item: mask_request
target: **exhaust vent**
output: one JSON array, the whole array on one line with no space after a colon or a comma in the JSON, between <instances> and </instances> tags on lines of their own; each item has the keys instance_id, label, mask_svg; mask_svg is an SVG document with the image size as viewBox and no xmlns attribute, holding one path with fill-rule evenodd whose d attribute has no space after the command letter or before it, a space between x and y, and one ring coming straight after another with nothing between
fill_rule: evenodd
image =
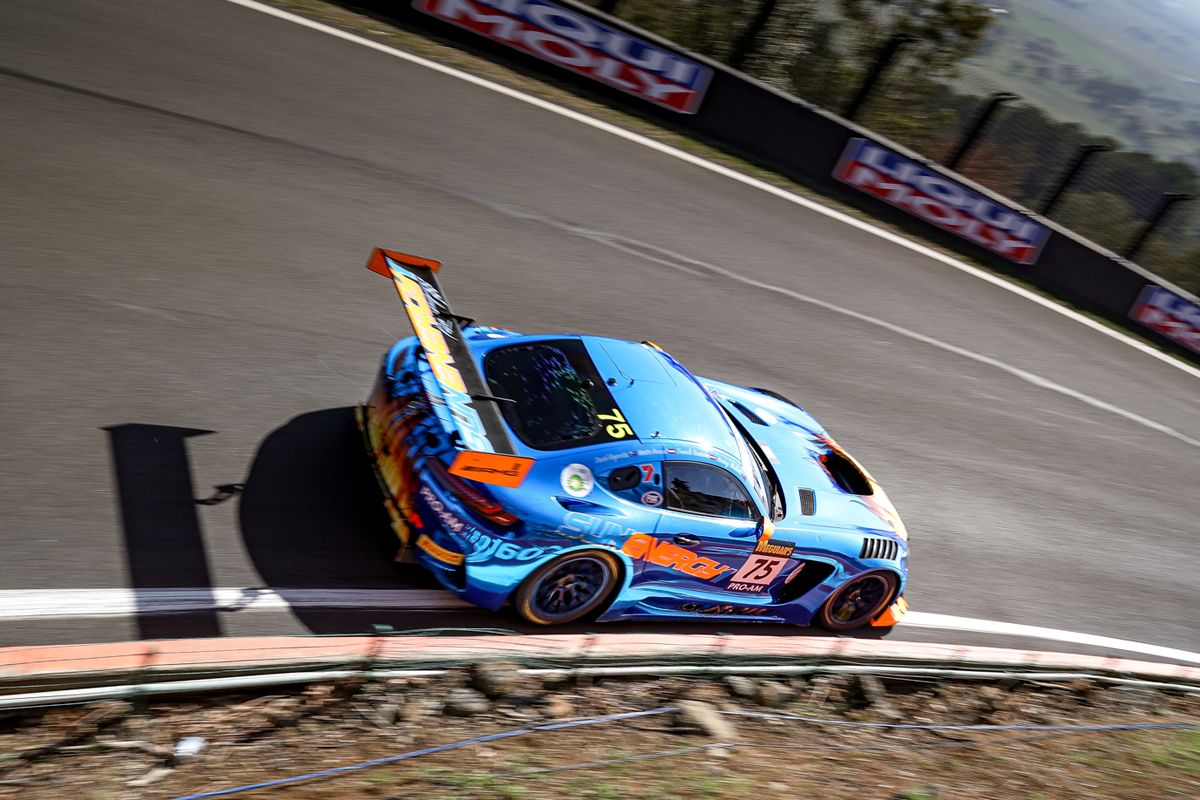
<instances>
[{"instance_id":1,"label":"exhaust vent","mask_svg":"<svg viewBox=\"0 0 1200 800\"><path fill-rule=\"evenodd\" d=\"M898 554L899 546L895 540L878 537L869 537L864 539L860 554L860 559L877 559L890 560L895 559Z\"/></svg>"},{"instance_id":2,"label":"exhaust vent","mask_svg":"<svg viewBox=\"0 0 1200 800\"><path fill-rule=\"evenodd\" d=\"M798 492L800 501L800 508L802 515L811 516L815 514L816 504L816 499L814 490L809 488L798 488Z\"/></svg>"},{"instance_id":3,"label":"exhaust vent","mask_svg":"<svg viewBox=\"0 0 1200 800\"><path fill-rule=\"evenodd\" d=\"M855 495L866 496L873 494L873 488L867 478L852 460L837 449L832 449L821 456L820 461L835 483L844 491Z\"/></svg>"}]
</instances>

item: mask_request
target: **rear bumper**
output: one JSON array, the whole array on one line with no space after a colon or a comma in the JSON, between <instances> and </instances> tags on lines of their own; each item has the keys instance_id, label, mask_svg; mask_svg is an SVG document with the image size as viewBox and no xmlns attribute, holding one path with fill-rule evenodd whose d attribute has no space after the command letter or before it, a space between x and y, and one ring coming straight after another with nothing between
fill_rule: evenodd
<instances>
[{"instance_id":1,"label":"rear bumper","mask_svg":"<svg viewBox=\"0 0 1200 800\"><path fill-rule=\"evenodd\" d=\"M367 406L359 405L354 408L355 419L370 466L381 492L384 507L389 519L390 525L400 542L400 550L397 555L397 560L412 561L411 546L413 540L411 524L404 510L393 495L381 468L377 456L377 445L372 440L369 424Z\"/></svg>"}]
</instances>

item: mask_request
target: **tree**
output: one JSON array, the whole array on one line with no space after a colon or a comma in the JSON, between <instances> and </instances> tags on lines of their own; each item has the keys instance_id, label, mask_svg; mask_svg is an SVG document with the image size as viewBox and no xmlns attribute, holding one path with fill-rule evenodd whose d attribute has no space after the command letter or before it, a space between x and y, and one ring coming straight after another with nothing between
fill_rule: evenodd
<instances>
[{"instance_id":1,"label":"tree","mask_svg":"<svg viewBox=\"0 0 1200 800\"><path fill-rule=\"evenodd\" d=\"M1124 246L1138 230L1139 224L1129 203L1117 195L1107 192L1084 193L1071 191L1059 207L1060 211L1054 214L1054 220L1107 248L1118 250Z\"/></svg>"},{"instance_id":2,"label":"tree","mask_svg":"<svg viewBox=\"0 0 1200 800\"><path fill-rule=\"evenodd\" d=\"M923 66L929 74L949 71L962 60L977 51L995 18L987 8L972 0L840 0L839 5L844 16L853 22L862 40L861 46L873 51L879 42L891 35L900 34L912 37L912 51L918 53Z\"/></svg>"}]
</instances>

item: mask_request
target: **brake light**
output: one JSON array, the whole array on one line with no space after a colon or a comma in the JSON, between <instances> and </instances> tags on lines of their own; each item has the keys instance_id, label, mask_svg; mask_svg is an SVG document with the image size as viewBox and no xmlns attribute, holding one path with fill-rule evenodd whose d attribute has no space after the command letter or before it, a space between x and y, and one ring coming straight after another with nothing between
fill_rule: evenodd
<instances>
[{"instance_id":1,"label":"brake light","mask_svg":"<svg viewBox=\"0 0 1200 800\"><path fill-rule=\"evenodd\" d=\"M519 523L519 519L505 510L497 501L472 487L464 481L451 473L440 459L430 456L427 460L427 466L440 485L469 508L481 516L499 525L509 526Z\"/></svg>"}]
</instances>

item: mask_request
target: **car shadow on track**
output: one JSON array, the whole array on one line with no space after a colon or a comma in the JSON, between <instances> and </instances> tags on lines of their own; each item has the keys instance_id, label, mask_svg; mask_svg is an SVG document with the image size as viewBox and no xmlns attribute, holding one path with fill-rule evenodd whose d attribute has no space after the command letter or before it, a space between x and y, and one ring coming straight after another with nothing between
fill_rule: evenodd
<instances>
[{"instance_id":1,"label":"car shadow on track","mask_svg":"<svg viewBox=\"0 0 1200 800\"><path fill-rule=\"evenodd\" d=\"M240 522L248 553L268 586L286 597L290 588L365 588L382 589L437 588L435 580L421 569L391 561L396 544L381 505L379 491L355 428L352 408L336 408L301 415L267 436L255 456L240 499ZM293 612L314 633L363 633L382 625L399 632L435 628L501 629L521 633L547 633L548 628L527 624L508 611L496 613L475 609L393 609L325 610L300 607ZM829 635L823 630L771 624L724 624L703 620L694 622L610 623L601 626L591 621L553 628L554 632L583 632L600 628L607 632L712 633L718 629L769 635ZM886 629L869 629L857 635L876 639L886 634Z\"/></svg>"},{"instance_id":2,"label":"car shadow on track","mask_svg":"<svg viewBox=\"0 0 1200 800\"><path fill-rule=\"evenodd\" d=\"M395 564L393 557L398 544L383 511L381 496L359 439L351 407L317 411L298 416L266 437L257 449L240 495L238 517L246 550L265 585L286 599L297 590L330 589L435 589L437 581L416 566ZM353 611L347 615L358 622L333 630L325 621L325 615L296 603L293 613L314 633L370 631L363 612Z\"/></svg>"},{"instance_id":3,"label":"car shadow on track","mask_svg":"<svg viewBox=\"0 0 1200 800\"><path fill-rule=\"evenodd\" d=\"M130 582L134 590L197 589L195 600L205 610L171 615L148 613L144 603L147 593L137 594L136 622L141 639L218 636L222 634L218 614L213 610L212 583L196 506L186 440L212 431L132 423L107 427Z\"/></svg>"},{"instance_id":4,"label":"car shadow on track","mask_svg":"<svg viewBox=\"0 0 1200 800\"><path fill-rule=\"evenodd\" d=\"M395 564L396 540L388 524L378 488L354 424L352 407L317 410L294 418L262 439L242 484L225 484L210 498L196 498L187 459L185 439L210 432L133 423L109 428L132 583L135 589L186 587L210 591L212 583L195 508L236 498L238 520L245 549L265 586L291 602L292 612L305 629L317 634L366 633L383 628L400 632L442 628L541 633L551 630L526 623L508 611L496 613L474 608L402 609L325 609L313 606L312 590L363 589L439 589L433 577L416 566ZM764 623L749 625L716 620L604 624L585 622L554 628L552 632L575 633L601 629L607 632L711 633L721 631L776 635L828 635L822 630ZM221 636L220 613L216 610L184 614L138 613L137 621L141 638ZM886 634L886 629L868 629L860 635L874 639Z\"/></svg>"}]
</instances>

